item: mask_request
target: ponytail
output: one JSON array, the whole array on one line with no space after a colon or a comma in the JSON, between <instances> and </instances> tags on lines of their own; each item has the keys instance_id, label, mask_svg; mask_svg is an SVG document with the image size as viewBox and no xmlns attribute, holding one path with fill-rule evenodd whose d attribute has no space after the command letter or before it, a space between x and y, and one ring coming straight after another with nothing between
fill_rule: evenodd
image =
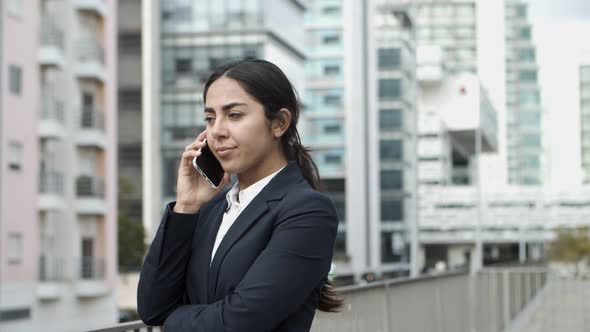
<instances>
[{"instance_id":1,"label":"ponytail","mask_svg":"<svg viewBox=\"0 0 590 332\"><path fill-rule=\"evenodd\" d=\"M321 191L321 185L318 169L310 155L311 150L301 144L300 138L297 130L295 126L291 126L285 135L287 140L283 141L283 148L287 157L291 160L295 160L302 171L303 176L314 190ZM344 303L342 298L338 296L337 292L333 286L333 282L326 277L323 281L319 296L318 310L326 312L339 312L342 308Z\"/></svg>"}]
</instances>

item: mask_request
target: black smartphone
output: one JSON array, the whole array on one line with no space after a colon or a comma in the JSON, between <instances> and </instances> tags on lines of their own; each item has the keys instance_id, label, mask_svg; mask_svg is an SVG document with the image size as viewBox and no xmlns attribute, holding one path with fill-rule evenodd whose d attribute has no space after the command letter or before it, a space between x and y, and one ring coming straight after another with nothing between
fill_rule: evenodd
<instances>
[{"instance_id":1,"label":"black smartphone","mask_svg":"<svg viewBox=\"0 0 590 332\"><path fill-rule=\"evenodd\" d=\"M222 181L224 175L224 171L219 161L214 155L208 145L205 138L205 146L200 149L201 155L193 159L193 165L196 169L213 188L218 188Z\"/></svg>"}]
</instances>

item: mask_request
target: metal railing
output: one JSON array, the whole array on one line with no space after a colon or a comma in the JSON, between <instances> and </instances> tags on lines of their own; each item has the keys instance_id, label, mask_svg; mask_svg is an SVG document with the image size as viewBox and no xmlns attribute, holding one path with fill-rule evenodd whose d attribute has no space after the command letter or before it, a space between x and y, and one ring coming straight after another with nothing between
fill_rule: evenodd
<instances>
[{"instance_id":1,"label":"metal railing","mask_svg":"<svg viewBox=\"0 0 590 332\"><path fill-rule=\"evenodd\" d=\"M40 39L42 46L56 46L62 50L64 49L64 34L63 30L57 23L54 18L50 17L43 17L41 22Z\"/></svg>"},{"instance_id":2,"label":"metal railing","mask_svg":"<svg viewBox=\"0 0 590 332\"><path fill-rule=\"evenodd\" d=\"M77 41L76 47L78 58L81 62L92 61L96 61L104 64L105 60L104 53L104 48L100 45L98 41L87 40Z\"/></svg>"},{"instance_id":3,"label":"metal railing","mask_svg":"<svg viewBox=\"0 0 590 332\"><path fill-rule=\"evenodd\" d=\"M40 193L45 194L56 194L63 195L64 191L64 176L62 172L54 171L41 171L39 177L39 189Z\"/></svg>"},{"instance_id":4,"label":"metal railing","mask_svg":"<svg viewBox=\"0 0 590 332\"><path fill-rule=\"evenodd\" d=\"M79 258L79 271L78 278L84 280L100 280L105 279L105 259L91 256L88 256Z\"/></svg>"},{"instance_id":5,"label":"metal railing","mask_svg":"<svg viewBox=\"0 0 590 332\"><path fill-rule=\"evenodd\" d=\"M104 130L104 124L105 120L104 117L104 113L96 109L87 107L82 109L80 115L80 129L99 129Z\"/></svg>"},{"instance_id":6,"label":"metal railing","mask_svg":"<svg viewBox=\"0 0 590 332\"><path fill-rule=\"evenodd\" d=\"M473 276L463 271L436 275L386 280L368 284L341 287L337 290L345 300L345 306L341 313L331 313L317 312L312 327L313 332L370 331L461 331L496 332L507 328L511 322L540 291L545 286L547 279L546 269L520 268L505 268L503 269L486 269ZM160 331L159 327L150 328L141 322L137 321L93 331L98 332Z\"/></svg>"},{"instance_id":7,"label":"metal railing","mask_svg":"<svg viewBox=\"0 0 590 332\"><path fill-rule=\"evenodd\" d=\"M62 124L66 123L65 122L65 107L64 102L60 100L55 97L49 96L44 96L41 101L41 120L55 120Z\"/></svg>"},{"instance_id":8,"label":"metal railing","mask_svg":"<svg viewBox=\"0 0 590 332\"><path fill-rule=\"evenodd\" d=\"M76 180L76 192L78 197L104 197L105 193L104 183L104 179L102 177L87 175L80 175Z\"/></svg>"},{"instance_id":9,"label":"metal railing","mask_svg":"<svg viewBox=\"0 0 590 332\"><path fill-rule=\"evenodd\" d=\"M59 281L64 279L64 259L50 256L41 255L39 258L39 281Z\"/></svg>"}]
</instances>

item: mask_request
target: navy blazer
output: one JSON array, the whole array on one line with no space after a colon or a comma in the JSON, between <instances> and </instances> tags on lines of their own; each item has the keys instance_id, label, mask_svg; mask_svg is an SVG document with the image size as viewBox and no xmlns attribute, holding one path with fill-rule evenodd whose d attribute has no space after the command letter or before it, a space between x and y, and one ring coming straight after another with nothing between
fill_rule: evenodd
<instances>
[{"instance_id":1,"label":"navy blazer","mask_svg":"<svg viewBox=\"0 0 590 332\"><path fill-rule=\"evenodd\" d=\"M210 260L215 238L227 205L225 195L230 188L225 188L194 214L173 213L174 202L168 205L143 265L138 286L138 311L141 318L148 325L163 325L166 332L187 331L195 332L248 331L309 331L317 308L320 290L330 270L338 222L334 204L327 196L312 189L303 176L297 163L291 160L262 190L239 215L223 239L210 266Z\"/></svg>"}]
</instances>

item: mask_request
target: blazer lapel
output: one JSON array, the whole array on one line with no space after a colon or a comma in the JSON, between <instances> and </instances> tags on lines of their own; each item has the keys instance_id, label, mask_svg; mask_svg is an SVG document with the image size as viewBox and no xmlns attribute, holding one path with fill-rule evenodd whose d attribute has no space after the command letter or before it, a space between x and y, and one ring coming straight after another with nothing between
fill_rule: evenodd
<instances>
[{"instance_id":1,"label":"blazer lapel","mask_svg":"<svg viewBox=\"0 0 590 332\"><path fill-rule=\"evenodd\" d=\"M203 237L198 238L197 241L203 241L202 250L197 251L201 257L197 260L202 263L199 267L199 276L202 276L202 287L199 287L199 296L203 301L207 301L209 297L209 283L208 279L209 275L209 270L211 259L211 255L218 230L221 224L224 212L227 206L227 202L224 198L213 207L209 217L205 220L208 224L204 229L205 233Z\"/></svg>"}]
</instances>

